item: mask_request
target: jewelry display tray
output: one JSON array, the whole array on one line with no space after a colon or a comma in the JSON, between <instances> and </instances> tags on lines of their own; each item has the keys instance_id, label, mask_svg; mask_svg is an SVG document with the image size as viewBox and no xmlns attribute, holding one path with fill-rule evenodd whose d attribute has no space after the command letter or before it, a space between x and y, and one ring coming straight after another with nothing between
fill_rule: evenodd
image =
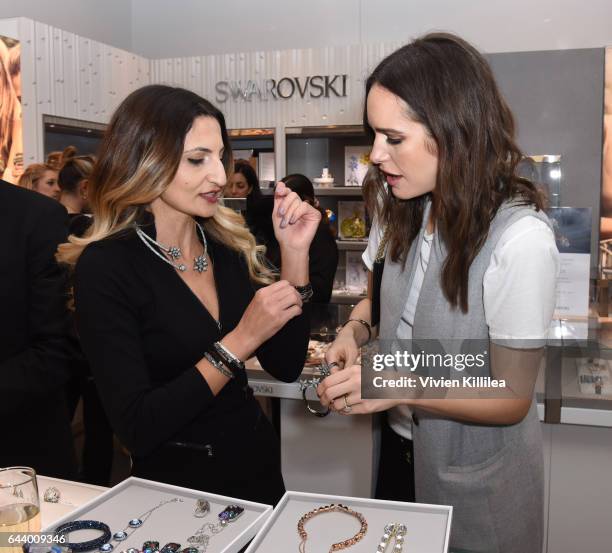
<instances>
[{"instance_id":1,"label":"jewelry display tray","mask_svg":"<svg viewBox=\"0 0 612 553\"><path fill-rule=\"evenodd\" d=\"M207 551L217 553L236 553L249 542L272 513L272 506L165 484L134 477L130 477L55 522L42 531L52 532L61 524L69 521L82 520L96 520L106 523L113 533L125 528L127 522L162 502L174 498L182 498L182 502L170 503L156 510L142 526L134 530L130 530L128 539L119 543L113 542L115 546L114 553L131 548L142 549L142 544L146 541L152 540L160 542L160 548L167 543L172 542L181 544L181 549L188 547L187 538L195 533L205 523L218 523L217 515L228 505L235 504L244 508L242 515L217 534L211 537ZM207 499L210 503L210 511L204 518L196 518L194 515L196 499ZM69 537L78 542L87 541L101 534L96 530L81 530Z\"/></svg>"},{"instance_id":2,"label":"jewelry display tray","mask_svg":"<svg viewBox=\"0 0 612 553\"><path fill-rule=\"evenodd\" d=\"M363 539L346 550L352 553L371 553L377 550L384 532L385 525L392 523L404 523L407 527L403 550L407 553L415 552L424 553L448 553L448 548L452 515L452 506L446 506L399 502L287 491L268 520L247 549L245 553L278 553L278 551L297 551L301 540L297 531L297 523L303 515L320 506L340 503L364 515L368 524L367 533ZM309 534L305 547L306 553L317 553L329 551L332 544L353 537L358 531L361 525L356 518L344 513L333 512L316 515L305 523L305 531ZM386 552L395 552L392 538Z\"/></svg>"}]
</instances>

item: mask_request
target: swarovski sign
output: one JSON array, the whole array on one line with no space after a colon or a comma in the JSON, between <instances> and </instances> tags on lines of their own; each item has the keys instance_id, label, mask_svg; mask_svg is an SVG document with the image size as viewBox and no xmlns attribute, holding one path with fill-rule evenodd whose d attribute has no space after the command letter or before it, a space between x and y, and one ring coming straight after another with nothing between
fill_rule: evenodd
<instances>
[{"instance_id":1,"label":"swarovski sign","mask_svg":"<svg viewBox=\"0 0 612 553\"><path fill-rule=\"evenodd\" d=\"M284 77L278 80L274 79L268 79L261 81L254 80L240 81L218 81L215 85L216 99L217 103L224 103L229 100L238 101L250 101L254 99L263 101L283 99L289 99L297 95L301 98L329 98L330 96L347 97L347 87L348 75L344 74L330 75L318 75L302 77Z\"/></svg>"}]
</instances>

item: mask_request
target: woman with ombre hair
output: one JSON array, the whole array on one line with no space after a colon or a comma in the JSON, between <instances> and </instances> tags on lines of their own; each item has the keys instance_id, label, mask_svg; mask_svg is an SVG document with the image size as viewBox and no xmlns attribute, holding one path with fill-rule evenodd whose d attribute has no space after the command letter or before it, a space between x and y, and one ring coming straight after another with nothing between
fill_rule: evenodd
<instances>
[{"instance_id":1,"label":"woman with ombre hair","mask_svg":"<svg viewBox=\"0 0 612 553\"><path fill-rule=\"evenodd\" d=\"M83 238L73 237L59 249L58 259L75 266L75 300L77 328L111 425L132 456L133 474L150 479L266 503L277 503L284 491L277 438L248 386L244 362L254 354L266 371L286 383L295 380L303 368L308 342L308 249L321 215L282 184L275 196L274 225L284 261L279 280L261 261L262 249L256 245L241 216L218 205L231 163L231 150L223 115L206 100L187 90L154 84L131 93L116 110L102 143L89 186L93 223Z\"/></svg>"}]
</instances>

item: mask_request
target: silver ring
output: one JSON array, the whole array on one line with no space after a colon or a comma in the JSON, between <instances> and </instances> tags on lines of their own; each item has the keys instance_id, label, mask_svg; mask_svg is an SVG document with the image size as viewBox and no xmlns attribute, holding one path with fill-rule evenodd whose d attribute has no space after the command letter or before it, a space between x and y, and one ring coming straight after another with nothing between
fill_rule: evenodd
<instances>
[{"instance_id":1,"label":"silver ring","mask_svg":"<svg viewBox=\"0 0 612 553\"><path fill-rule=\"evenodd\" d=\"M348 399L347 398L348 394L344 394L343 397L345 405L345 407L341 410L345 413L350 413L352 410L352 406L348 403Z\"/></svg>"},{"instance_id":2,"label":"silver ring","mask_svg":"<svg viewBox=\"0 0 612 553\"><path fill-rule=\"evenodd\" d=\"M59 489L55 487L48 487L44 493L43 498L45 502L54 503L59 503L61 497L61 493Z\"/></svg>"},{"instance_id":3,"label":"silver ring","mask_svg":"<svg viewBox=\"0 0 612 553\"><path fill-rule=\"evenodd\" d=\"M339 363L335 361L328 363L328 367L330 371L333 367L340 367Z\"/></svg>"}]
</instances>

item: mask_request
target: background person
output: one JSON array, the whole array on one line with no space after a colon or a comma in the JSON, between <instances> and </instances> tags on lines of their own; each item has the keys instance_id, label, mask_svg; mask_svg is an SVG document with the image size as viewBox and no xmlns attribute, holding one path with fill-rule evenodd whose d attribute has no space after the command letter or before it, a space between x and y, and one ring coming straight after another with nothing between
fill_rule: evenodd
<instances>
[{"instance_id":1,"label":"background person","mask_svg":"<svg viewBox=\"0 0 612 553\"><path fill-rule=\"evenodd\" d=\"M2 421L2 446L0 450L0 466L32 466L39 474L72 480L76 478L76 459L64 389L69 377L75 350L70 334L70 320L66 306L67 294L66 274L57 264L54 257L57 246L66 240L67 220L65 209L55 201L0 180L0 244L7 253L0 260L0 291L2 302L0 313L0 417Z\"/></svg>"},{"instance_id":2,"label":"background person","mask_svg":"<svg viewBox=\"0 0 612 553\"><path fill-rule=\"evenodd\" d=\"M245 160L240 159L235 162L233 174L229 178L228 183L224 191L224 197L231 198L249 198L256 201L262 196L258 178L256 173L252 166Z\"/></svg>"},{"instance_id":3,"label":"background person","mask_svg":"<svg viewBox=\"0 0 612 553\"><path fill-rule=\"evenodd\" d=\"M42 164L36 163L28 166L19 179L19 186L39 193L59 201L61 193L58 181L58 171L48 164Z\"/></svg>"}]
</instances>

